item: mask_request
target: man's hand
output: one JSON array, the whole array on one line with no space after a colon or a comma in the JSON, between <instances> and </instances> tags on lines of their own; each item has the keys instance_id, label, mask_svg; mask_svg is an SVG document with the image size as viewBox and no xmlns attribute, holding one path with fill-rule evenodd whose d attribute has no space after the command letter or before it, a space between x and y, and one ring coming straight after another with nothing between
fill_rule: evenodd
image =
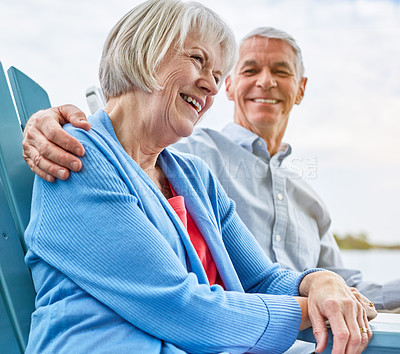
<instances>
[{"instance_id":1,"label":"man's hand","mask_svg":"<svg viewBox=\"0 0 400 354\"><path fill-rule=\"evenodd\" d=\"M58 178L65 180L69 177L69 170L74 171L79 171L82 166L80 159L76 156L84 156L84 149L78 140L72 137L62 129L62 125L69 123L76 127L88 130L91 128L84 113L76 107L72 105L65 105L40 111L34 114L28 121L23 134L23 157L31 170L42 178L51 182Z\"/></svg>"},{"instance_id":2,"label":"man's hand","mask_svg":"<svg viewBox=\"0 0 400 354\"><path fill-rule=\"evenodd\" d=\"M369 312L370 318L376 316L376 311L371 302L354 289L349 288L341 277L334 273L326 271L321 271L309 274L304 278L300 284L299 291L302 296L308 296L308 313L313 329L313 331L317 344L316 352L321 352L325 349L328 339L328 335L326 325L326 320L328 320L333 334L333 348L332 353L336 354L340 353L353 354L361 353L367 346L372 336L372 332L368 322L367 313L367 307Z\"/></svg>"}]
</instances>

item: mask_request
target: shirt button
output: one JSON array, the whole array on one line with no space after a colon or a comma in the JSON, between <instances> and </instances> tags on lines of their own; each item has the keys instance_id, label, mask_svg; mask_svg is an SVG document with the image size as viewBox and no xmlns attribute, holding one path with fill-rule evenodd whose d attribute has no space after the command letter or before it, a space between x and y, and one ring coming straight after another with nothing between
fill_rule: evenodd
<instances>
[{"instance_id":1,"label":"shirt button","mask_svg":"<svg viewBox=\"0 0 400 354\"><path fill-rule=\"evenodd\" d=\"M280 235L276 235L275 239L276 239L277 242L280 242L281 240L281 236Z\"/></svg>"},{"instance_id":2,"label":"shirt button","mask_svg":"<svg viewBox=\"0 0 400 354\"><path fill-rule=\"evenodd\" d=\"M259 140L258 142L257 140L257 145L260 146L264 145L263 144L263 142Z\"/></svg>"},{"instance_id":3,"label":"shirt button","mask_svg":"<svg viewBox=\"0 0 400 354\"><path fill-rule=\"evenodd\" d=\"M281 200L283 199L283 195L280 193L278 193L277 196L278 199Z\"/></svg>"}]
</instances>

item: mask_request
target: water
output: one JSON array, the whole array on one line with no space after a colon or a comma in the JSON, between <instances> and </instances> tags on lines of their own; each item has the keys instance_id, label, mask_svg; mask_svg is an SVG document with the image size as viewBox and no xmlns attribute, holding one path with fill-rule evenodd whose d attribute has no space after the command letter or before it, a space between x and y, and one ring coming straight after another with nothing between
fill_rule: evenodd
<instances>
[{"instance_id":1,"label":"water","mask_svg":"<svg viewBox=\"0 0 400 354\"><path fill-rule=\"evenodd\" d=\"M374 281L380 283L382 283L391 280L400 278L400 250L342 250L342 252L346 268L352 268L361 270L364 276L364 280Z\"/></svg>"}]
</instances>

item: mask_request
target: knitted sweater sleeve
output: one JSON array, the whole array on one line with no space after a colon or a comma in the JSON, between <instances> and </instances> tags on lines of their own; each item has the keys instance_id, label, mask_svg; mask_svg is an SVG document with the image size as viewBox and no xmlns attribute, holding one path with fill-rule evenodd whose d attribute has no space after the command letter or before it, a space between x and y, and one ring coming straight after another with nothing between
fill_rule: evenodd
<instances>
[{"instance_id":1,"label":"knitted sweater sleeve","mask_svg":"<svg viewBox=\"0 0 400 354\"><path fill-rule=\"evenodd\" d=\"M310 269L304 272L298 272L281 268L277 262L273 264L265 254L260 246L251 233L240 219L235 210L235 203L227 197L223 189L217 181L216 183L218 202L222 220L222 234L224 239L224 243L229 253L245 292L256 293L264 293L277 295L286 294L286 295L299 296L299 285L304 276L319 269Z\"/></svg>"},{"instance_id":2,"label":"knitted sweater sleeve","mask_svg":"<svg viewBox=\"0 0 400 354\"><path fill-rule=\"evenodd\" d=\"M187 271L164 237L153 225L139 207L137 198L129 192L120 175L101 152L85 144L86 155L82 158L84 169L79 173L72 173L68 180L49 183L37 178L36 182L32 218L33 222L27 235L27 242L31 250L56 269L62 272L85 291L138 328L162 340L172 343L189 352L203 353L228 351L232 353L243 352L280 352L286 350L296 338L301 315L294 299L288 296L272 296L223 291L222 287L199 284L195 275ZM282 308L288 309L280 314Z\"/></svg>"},{"instance_id":3,"label":"knitted sweater sleeve","mask_svg":"<svg viewBox=\"0 0 400 354\"><path fill-rule=\"evenodd\" d=\"M310 269L304 272L281 269L278 263L273 264L265 254L255 238L237 214L236 209L235 202L228 197L220 183L207 166L202 160L193 156L189 158L198 172L198 176L191 179L196 183L200 182L206 188L210 203L216 217L220 226L224 244L245 292L281 295L283 294L295 296L299 296L298 290L301 280L309 273L322 270L321 268ZM200 189L197 184L196 189Z\"/></svg>"}]
</instances>

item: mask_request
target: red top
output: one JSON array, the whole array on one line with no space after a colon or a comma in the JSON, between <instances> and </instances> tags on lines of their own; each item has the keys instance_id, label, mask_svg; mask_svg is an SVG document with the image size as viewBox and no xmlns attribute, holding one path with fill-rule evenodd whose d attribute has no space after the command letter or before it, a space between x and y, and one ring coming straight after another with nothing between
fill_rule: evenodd
<instances>
[{"instance_id":1,"label":"red top","mask_svg":"<svg viewBox=\"0 0 400 354\"><path fill-rule=\"evenodd\" d=\"M184 196L177 196L175 192L171 186L171 189L173 196L172 198L168 199L168 201L176 213L187 230L192 243L199 257L207 275L210 285L217 284L223 286L223 282L218 273L215 263L207 245L203 237L194 222L190 215L187 211L184 202Z\"/></svg>"}]
</instances>

